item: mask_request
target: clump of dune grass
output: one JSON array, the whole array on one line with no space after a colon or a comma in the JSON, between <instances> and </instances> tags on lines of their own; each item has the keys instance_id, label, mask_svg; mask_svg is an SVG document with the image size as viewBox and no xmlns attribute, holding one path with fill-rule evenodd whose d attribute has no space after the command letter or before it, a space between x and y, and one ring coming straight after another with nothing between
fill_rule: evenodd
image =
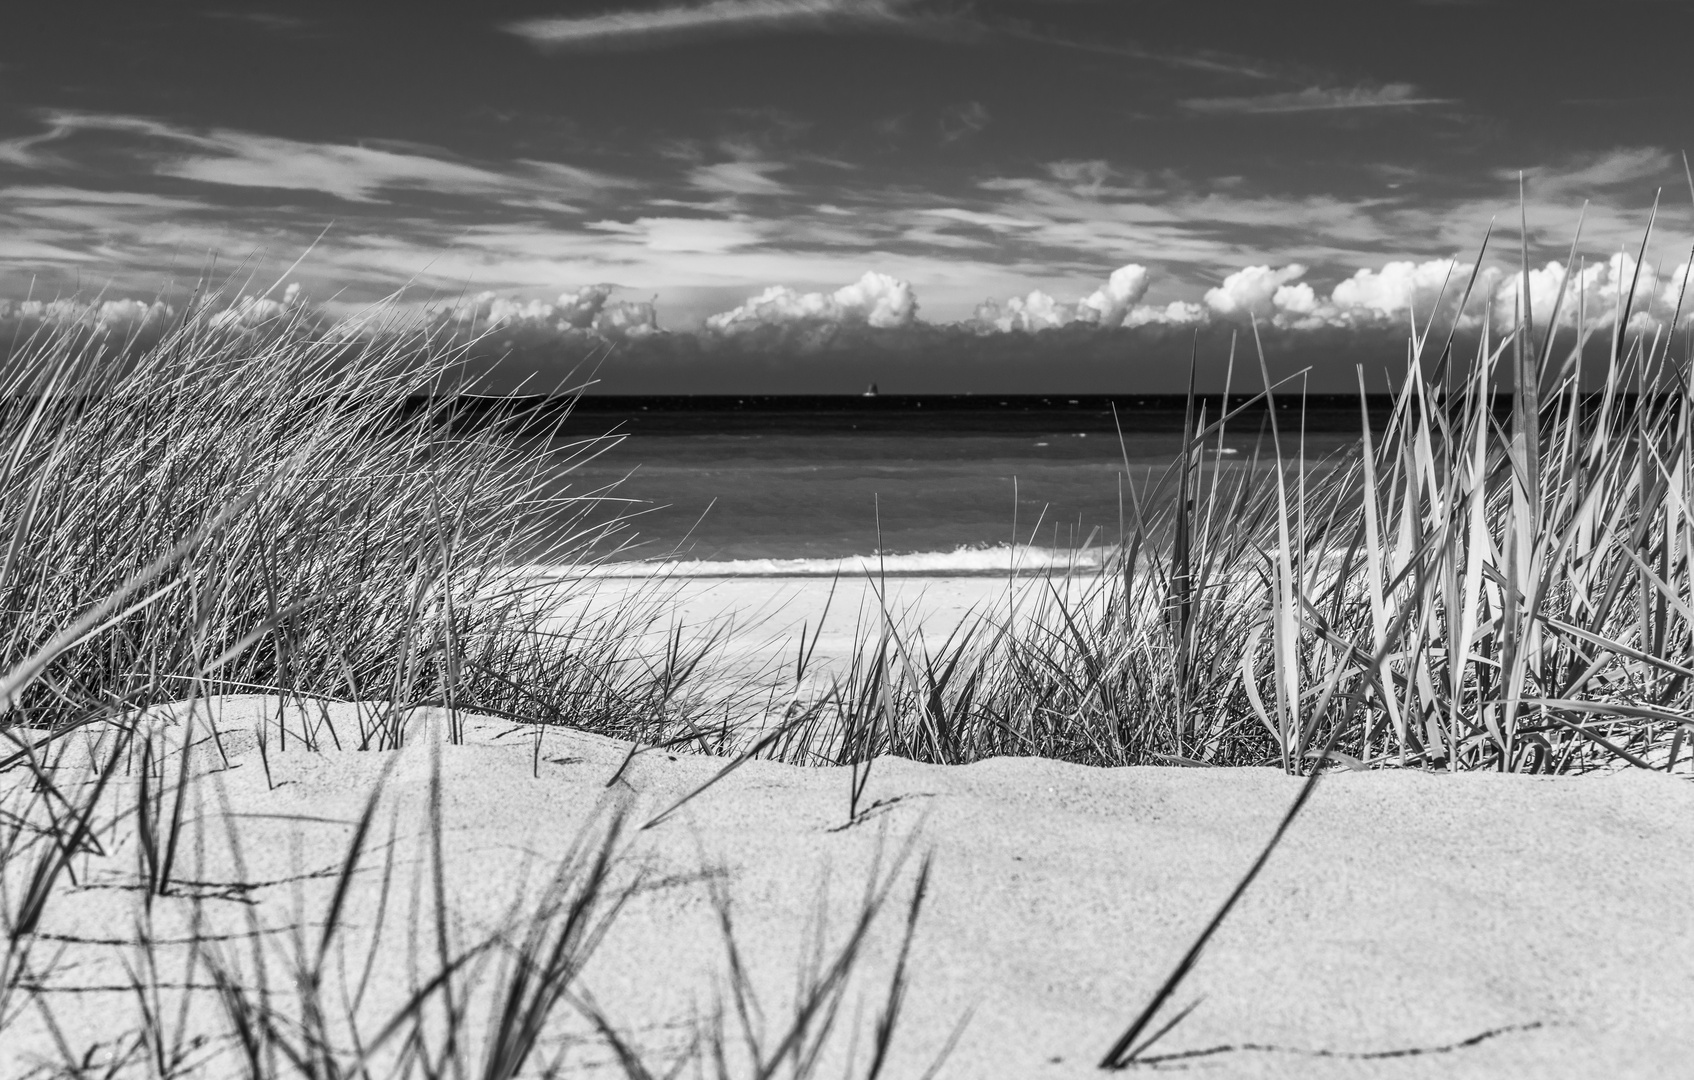
<instances>
[{"instance_id":1,"label":"clump of dune grass","mask_svg":"<svg viewBox=\"0 0 1694 1080\"><path fill-rule=\"evenodd\" d=\"M1672 333L1632 334L1633 287L1603 319L1561 295L1551 311L1517 310L1505 334L1489 332L1496 313L1472 301L1473 279L1448 285L1483 329L1474 354L1456 352L1456 328L1413 327L1406 373L1384 426L1373 430L1361 383L1361 433L1356 447L1311 463L1286 403L1299 384L1272 384L1254 330L1230 365L1235 389L1258 383L1258 397L1222 416L1206 417L1191 393L1183 452L1152 489L1127 491L1122 547L1099 577L1048 592L1044 609L1023 623L986 611L934 651L888 624L866 640L852 668L808 701L804 736L779 743L772 753L792 762L857 763L882 752L948 764L1001 755L1036 755L1094 764L1271 764L1298 772L1334 734L1334 759L1356 765L1558 773L1624 765L1668 770L1684 764L1694 715L1694 518L1694 384ZM1258 457L1226 468L1205 452L1248 405L1264 410ZM1600 333L1608 354L1597 392L1583 384L1582 359Z\"/></svg>"},{"instance_id":2,"label":"clump of dune grass","mask_svg":"<svg viewBox=\"0 0 1694 1080\"><path fill-rule=\"evenodd\" d=\"M615 441L564 434L565 413L546 421L514 410L466 424L455 395L466 387L464 349L375 314L365 332L336 334L287 313L254 327L222 324L202 302L139 352L78 329L42 330L15 347L0 376L0 658L9 668L38 657L26 684L0 686L1 721L60 728L115 706L140 707L202 694L263 692L388 703L398 710L429 703L613 733L640 733L653 715L685 715L684 677L699 659L694 645L645 651L636 644L664 611L638 598L616 611L566 620L555 615L570 575L536 576L530 566L581 567L616 547L620 514L605 512L604 493L570 485L570 466ZM386 722L356 734L360 744L390 740L399 728Z\"/></svg>"}]
</instances>

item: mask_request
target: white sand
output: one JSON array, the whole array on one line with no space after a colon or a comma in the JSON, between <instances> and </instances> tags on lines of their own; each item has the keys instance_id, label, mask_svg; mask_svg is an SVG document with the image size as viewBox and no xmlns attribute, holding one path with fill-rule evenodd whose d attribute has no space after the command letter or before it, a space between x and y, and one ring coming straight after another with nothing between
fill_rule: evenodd
<instances>
[{"instance_id":1,"label":"white sand","mask_svg":"<svg viewBox=\"0 0 1694 1080\"><path fill-rule=\"evenodd\" d=\"M866 796L877 808L846 830L848 773L750 762L654 828L631 834L621 865L652 883L618 915L582 982L621 1030L646 1047L674 1046L695 1017L728 999L724 942L701 872L720 874L768 1035L777 1029L807 954L806 921L820 896L830 901L829 941L839 941L880 846L890 853L908 839L934 859L932 887L917 929L908 994L887 1077L917 1077L964 1015L971 1017L941 1077L1086 1077L1263 845L1299 784L1271 770L1092 769L1021 759L950 768L877 761ZM1297 1077L1668 1077L1688 1074L1694 978L1694 789L1682 779L1636 773L1565 779L1379 772L1329 777L1172 1004L1204 1001L1158 1048L1166 1053L1237 1047L1179 1063L1202 1075ZM530 735L490 721L472 723L468 745L441 749L447 891L463 940L497 922L524 882L542 879L592 816L617 804L642 824L716 773L722 761L645 753L610 792L605 787L626 749L613 741L554 730L543 737L537 778ZM211 929L239 931L251 909L269 927L324 911L330 880L297 875L334 868L389 753L279 751L272 736L269 789L251 734L271 702L230 698L219 719L232 765L197 785L204 850L198 892L215 897L236 875L224 837L229 821L240 833L254 908L225 898L206 901ZM348 938L362 950L374 919L382 856L393 829L396 870L382 954L389 964L366 1003L403 997L408 955L428 970L433 934L406 940L412 892L428 896L424 837L429 732L421 721L390 775L370 861L350 905ZM130 938L141 906L133 890L134 831L120 824L102 856L78 860L82 883L48 909L46 931ZM133 994L72 992L125 981L111 947L69 945L46 996L73 1047L116 1036L136 1013ZM850 993L824 1076L839 1076L848 1031L858 1030L861 1068L915 865L910 862L862 970L862 993ZM16 1075L48 1047L31 1007L0 1038L5 1073ZM158 927L182 930L186 899L156 900ZM327 713L344 740L357 725L349 705ZM162 949L159 969L176 978L183 950ZM191 1022L216 1026L217 1010L205 1006Z\"/></svg>"},{"instance_id":2,"label":"white sand","mask_svg":"<svg viewBox=\"0 0 1694 1080\"><path fill-rule=\"evenodd\" d=\"M910 648L939 650L953 632L983 620L997 627L1013 620L1026 627L1031 617L1051 616L1053 592L1074 605L1096 579L1086 575L1036 575L1018 577L894 575L881 579L845 575L838 581L818 575L754 577L680 577L658 582L628 577L603 578L578 591L560 611L560 619L573 618L579 610L610 612L628 610L632 593L664 597L664 618L652 624L654 640L662 640L678 624L704 635L717 627L732 628L719 657L740 668L767 669L791 680L803 631L808 645L818 633L808 673L817 681L845 672L858 642L873 641L884 625L884 613Z\"/></svg>"}]
</instances>

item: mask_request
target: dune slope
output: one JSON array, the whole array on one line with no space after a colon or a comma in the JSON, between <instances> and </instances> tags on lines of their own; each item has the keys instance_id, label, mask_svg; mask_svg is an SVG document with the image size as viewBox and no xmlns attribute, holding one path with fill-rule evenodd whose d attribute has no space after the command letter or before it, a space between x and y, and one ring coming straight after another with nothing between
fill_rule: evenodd
<instances>
[{"instance_id":1,"label":"dune slope","mask_svg":"<svg viewBox=\"0 0 1694 1080\"><path fill-rule=\"evenodd\" d=\"M825 973L874 879L889 882L888 902L867 936L820 1059L833 1077L851 1054L864 1072L923 857L931 872L911 943L905 996L884 1076L918 1076L958 1036L938 1075L969 1078L1087 1076L1260 850L1301 782L1263 769L1087 768L1025 758L947 768L878 759L849 825L850 772L751 761L663 815L723 769L725 761L660 750L627 758L626 743L464 716L464 745L443 745L444 715L414 715L403 751L354 751L355 706L284 708L285 747L275 698L229 698L216 704L220 751L200 710L174 886L144 904L134 813L115 814L44 916L36 951L39 994L14 993L0 1060L9 1076L64 1058L41 1018L50 1012L67 1047L118 1055L138 998L125 974L153 962L168 984L211 986L211 957L252 986L267 955L273 994L295 993L285 957L315 951L346 848L375 785L383 789L330 953L327 999L358 1002L369 1033L403 1003L441 951L479 940L543 899L548 876L585 836L588 860L610 820L624 818L606 895L633 885L541 1042L584 1070L617 1076L614 1056L584 1018L591 1006L657 1069L704 1031L721 1031L732 1063L748 1052L744 1023L768 1055L779 1043L807 968ZM1688 1067L1687 1012L1694 990L1694 790L1684 780L1633 772L1578 778L1342 772L1329 777L1167 1010L1201 1003L1146 1055L1203 1075L1271 1077L1666 1076ZM185 1066L234 1073L229 1021L214 992L189 990L194 1005L179 1022L167 992L164 1027L183 1032ZM75 791L109 732L64 737L53 774ZM441 893L450 917L435 923L430 792L439 767ZM186 728L182 711L152 721L160 745L179 746ZM496 946L462 969L492 986L504 952ZM724 913L754 1005L737 1006ZM138 766L114 778L117 806L135 801ZM19 799L23 771L0 773L0 794ZM183 940L215 939L195 966ZM145 962L133 943L144 935L158 942Z\"/></svg>"}]
</instances>

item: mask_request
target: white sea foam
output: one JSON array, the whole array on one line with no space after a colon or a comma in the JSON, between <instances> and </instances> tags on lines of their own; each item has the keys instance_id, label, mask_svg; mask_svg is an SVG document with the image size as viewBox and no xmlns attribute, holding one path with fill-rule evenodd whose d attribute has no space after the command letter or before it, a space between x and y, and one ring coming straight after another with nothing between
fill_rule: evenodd
<instances>
[{"instance_id":1,"label":"white sea foam","mask_svg":"<svg viewBox=\"0 0 1694 1080\"><path fill-rule=\"evenodd\" d=\"M699 578L786 577L831 577L858 578L867 575L957 577L1087 573L1099 570L1116 553L1114 548L1059 549L1020 545L1016 547L962 548L953 551L857 555L834 559L774 558L731 560L662 560L606 563L592 568L575 568L563 572L573 576L624 578L663 577Z\"/></svg>"}]
</instances>

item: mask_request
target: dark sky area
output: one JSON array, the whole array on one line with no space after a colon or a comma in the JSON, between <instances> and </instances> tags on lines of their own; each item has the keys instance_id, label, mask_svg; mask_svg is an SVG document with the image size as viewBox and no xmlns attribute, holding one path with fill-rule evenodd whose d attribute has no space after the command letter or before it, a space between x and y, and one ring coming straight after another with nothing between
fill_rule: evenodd
<instances>
[{"instance_id":1,"label":"dark sky area","mask_svg":"<svg viewBox=\"0 0 1694 1080\"><path fill-rule=\"evenodd\" d=\"M655 391L692 386L724 358L750 392L765 371L812 390L921 370L927 352L966 390L976 341L988 367L1039 385L1041 360L1115 355L1098 378L1160 381L1199 327L1209 342L1256 319L1291 357L1300 338L1347 355L1318 358L1345 383L1361 348L1403 359L1407 312L1449 315L1492 219L1495 239L1465 318L1509 332L1518 286L1518 171L1525 175L1534 307L1550 311L1581 207L1583 275L1560 314L1613 319L1631 280L1641 329L1666 324L1681 292L1694 220L1681 152L1694 140L1694 84L1684 75L1694 4L1620 1L1606 6L1477 2L1253 3L1147 0L606 0L541 3L278 3L38 3L9 14L0 41L0 298L98 301L178 295L211 266L242 290L297 283L295 297L339 318L405 285L404 304L451 308L465 324L557 335L562 352L610 341ZM1638 277L1634 255L1661 187L1659 226ZM666 365L692 367L668 387Z\"/></svg>"}]
</instances>

